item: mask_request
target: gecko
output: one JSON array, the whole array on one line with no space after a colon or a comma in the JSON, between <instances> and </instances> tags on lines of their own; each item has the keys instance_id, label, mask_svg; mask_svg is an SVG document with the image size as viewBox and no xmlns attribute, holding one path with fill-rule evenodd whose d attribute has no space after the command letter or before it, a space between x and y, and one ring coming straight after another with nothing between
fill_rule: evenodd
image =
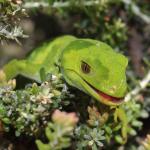
<instances>
[{"instance_id":1,"label":"gecko","mask_svg":"<svg viewBox=\"0 0 150 150\"><path fill-rule=\"evenodd\" d=\"M4 65L2 69L6 76L7 81L11 79L16 77L17 75L21 75L28 78L40 83L42 82L41 76L41 72L45 71L45 74L49 73L56 74L61 73L68 84L86 93L94 98L100 102L104 104L112 106L116 106L120 105L123 101L127 89L126 72L126 68L128 63L128 59L122 54L115 52L110 46L103 42L96 40L85 38L78 38L70 35L66 35L57 38L49 42L45 43L39 47L34 49L30 55L26 58L21 60L15 59L12 60L5 65Z\"/></svg>"}]
</instances>

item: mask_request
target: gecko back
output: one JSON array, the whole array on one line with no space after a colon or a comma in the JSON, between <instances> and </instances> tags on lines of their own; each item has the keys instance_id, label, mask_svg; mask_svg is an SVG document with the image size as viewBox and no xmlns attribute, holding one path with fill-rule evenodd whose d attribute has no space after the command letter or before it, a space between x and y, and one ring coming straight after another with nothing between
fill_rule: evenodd
<instances>
[{"instance_id":1,"label":"gecko back","mask_svg":"<svg viewBox=\"0 0 150 150\"><path fill-rule=\"evenodd\" d=\"M58 73L59 70L58 69L55 64L58 63L60 56L63 50L69 43L75 39L75 37L71 36L63 36L58 38L50 42L46 43L45 43L41 46L33 50L33 51L26 59L20 60L14 59L6 64L3 68L2 68L6 76L6 80L9 80L17 76L17 75L21 75L26 77L38 81L36 82L41 82L40 74L40 70L42 69L45 70L45 73Z\"/></svg>"}]
</instances>

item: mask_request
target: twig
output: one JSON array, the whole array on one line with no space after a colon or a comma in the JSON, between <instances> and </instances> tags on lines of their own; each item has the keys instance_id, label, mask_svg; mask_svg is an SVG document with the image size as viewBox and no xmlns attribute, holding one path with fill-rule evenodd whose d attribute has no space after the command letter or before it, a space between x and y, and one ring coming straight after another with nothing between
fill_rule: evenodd
<instances>
[{"instance_id":1,"label":"twig","mask_svg":"<svg viewBox=\"0 0 150 150\"><path fill-rule=\"evenodd\" d=\"M125 102L129 101L132 97L136 95L142 90L145 88L146 88L146 87L150 81L150 69L147 75L146 75L144 79L140 81L138 86L130 92L125 96Z\"/></svg>"},{"instance_id":2,"label":"twig","mask_svg":"<svg viewBox=\"0 0 150 150\"><path fill-rule=\"evenodd\" d=\"M31 8L45 7L49 7L49 3L45 2L26 2L23 6L23 7L28 9Z\"/></svg>"},{"instance_id":3,"label":"twig","mask_svg":"<svg viewBox=\"0 0 150 150\"><path fill-rule=\"evenodd\" d=\"M70 2L54 2L52 5L52 7L49 3L45 2L26 2L23 6L23 7L28 9L31 8L46 7L59 8L66 7L70 6ZM87 1L83 2L83 5L86 6L90 6L94 5L99 4L99 1L97 0L93 1Z\"/></svg>"},{"instance_id":4,"label":"twig","mask_svg":"<svg viewBox=\"0 0 150 150\"><path fill-rule=\"evenodd\" d=\"M28 36L24 34L22 28L18 26L13 27L15 28L9 28L12 26L8 25L5 25L7 26L0 26L0 40L2 38L7 39L16 40L16 41L19 45L20 43L17 38L20 38L18 37L23 38L27 38Z\"/></svg>"},{"instance_id":5,"label":"twig","mask_svg":"<svg viewBox=\"0 0 150 150\"><path fill-rule=\"evenodd\" d=\"M145 23L150 24L150 17L147 15L141 12L141 11L138 6L134 3L133 4L132 0L122 0L123 3L129 7L131 7L132 12L137 16L142 19Z\"/></svg>"}]
</instances>

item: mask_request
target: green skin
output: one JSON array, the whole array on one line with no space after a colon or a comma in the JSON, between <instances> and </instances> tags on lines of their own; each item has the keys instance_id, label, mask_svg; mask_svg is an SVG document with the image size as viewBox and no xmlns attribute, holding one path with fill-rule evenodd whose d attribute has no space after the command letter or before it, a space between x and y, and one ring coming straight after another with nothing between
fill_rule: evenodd
<instances>
[{"instance_id":1,"label":"green skin","mask_svg":"<svg viewBox=\"0 0 150 150\"><path fill-rule=\"evenodd\" d=\"M67 83L81 90L90 95L99 101L107 105L118 105L122 103L122 100L126 92L127 85L126 80L126 75L125 73L128 62L127 58L121 54L115 52L111 47L104 43L96 40L88 39L79 39L72 36L64 36L60 37L49 43L46 43L42 46L34 50L29 57L23 60L15 60L17 59L11 61L3 67L3 70L6 75L6 79L9 80L15 77L19 74L34 80L41 83L40 72L44 69L46 74L48 73L57 74L61 72Z\"/></svg>"}]
</instances>

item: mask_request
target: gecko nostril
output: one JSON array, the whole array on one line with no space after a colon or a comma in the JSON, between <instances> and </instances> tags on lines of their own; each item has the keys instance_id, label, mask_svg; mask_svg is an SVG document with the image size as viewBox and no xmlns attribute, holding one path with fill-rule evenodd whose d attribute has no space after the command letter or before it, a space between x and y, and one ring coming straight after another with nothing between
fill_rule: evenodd
<instances>
[{"instance_id":1,"label":"gecko nostril","mask_svg":"<svg viewBox=\"0 0 150 150\"><path fill-rule=\"evenodd\" d=\"M115 92L117 88L116 86L113 86L109 88L109 91L111 94L115 93Z\"/></svg>"}]
</instances>

